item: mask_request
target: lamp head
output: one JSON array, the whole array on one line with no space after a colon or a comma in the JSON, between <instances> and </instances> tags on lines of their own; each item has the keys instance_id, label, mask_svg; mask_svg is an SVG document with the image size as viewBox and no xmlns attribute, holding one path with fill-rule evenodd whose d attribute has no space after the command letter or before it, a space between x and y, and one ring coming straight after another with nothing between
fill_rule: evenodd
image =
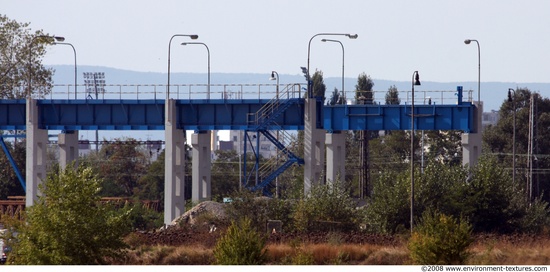
<instances>
[{"instance_id":1,"label":"lamp head","mask_svg":"<svg viewBox=\"0 0 550 272\"><path fill-rule=\"evenodd\" d=\"M415 78L414 85L416 86L420 86L421 84L419 79L419 75L417 71L415 73Z\"/></svg>"},{"instance_id":2,"label":"lamp head","mask_svg":"<svg viewBox=\"0 0 550 272\"><path fill-rule=\"evenodd\" d=\"M466 44L470 44L471 42L471 40L469 39L467 39L463 42Z\"/></svg>"},{"instance_id":3,"label":"lamp head","mask_svg":"<svg viewBox=\"0 0 550 272\"><path fill-rule=\"evenodd\" d=\"M320 41L325 42L327 41L327 39L323 39Z\"/></svg>"},{"instance_id":4,"label":"lamp head","mask_svg":"<svg viewBox=\"0 0 550 272\"><path fill-rule=\"evenodd\" d=\"M275 71L273 71L272 70L271 75L269 80L276 80L275 73Z\"/></svg>"},{"instance_id":5,"label":"lamp head","mask_svg":"<svg viewBox=\"0 0 550 272\"><path fill-rule=\"evenodd\" d=\"M56 41L61 42L65 41L65 38L60 36L53 36L53 37Z\"/></svg>"},{"instance_id":6,"label":"lamp head","mask_svg":"<svg viewBox=\"0 0 550 272\"><path fill-rule=\"evenodd\" d=\"M189 35L190 38L194 40L198 39L198 35L192 34L194 35Z\"/></svg>"},{"instance_id":7,"label":"lamp head","mask_svg":"<svg viewBox=\"0 0 550 272\"><path fill-rule=\"evenodd\" d=\"M357 39L358 37L358 35L356 34L351 35L353 34L346 34L346 36L347 36L351 39Z\"/></svg>"}]
</instances>

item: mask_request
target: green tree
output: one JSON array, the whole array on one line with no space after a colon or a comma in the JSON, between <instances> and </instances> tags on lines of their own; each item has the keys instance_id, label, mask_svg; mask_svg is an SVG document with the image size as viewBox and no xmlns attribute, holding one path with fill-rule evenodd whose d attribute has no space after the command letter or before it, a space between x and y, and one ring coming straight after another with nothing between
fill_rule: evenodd
<instances>
[{"instance_id":1,"label":"green tree","mask_svg":"<svg viewBox=\"0 0 550 272\"><path fill-rule=\"evenodd\" d=\"M343 96L341 96L337 88L334 88L334 90L330 97L328 103L327 101L327 105L340 105L345 104L345 101Z\"/></svg>"},{"instance_id":2,"label":"green tree","mask_svg":"<svg viewBox=\"0 0 550 272\"><path fill-rule=\"evenodd\" d=\"M364 73L361 73L358 77L357 84L355 87L355 99L357 104L361 104L360 100L364 100L366 102L363 104L372 104L374 99L373 91L374 83L370 77Z\"/></svg>"},{"instance_id":3,"label":"green tree","mask_svg":"<svg viewBox=\"0 0 550 272\"><path fill-rule=\"evenodd\" d=\"M312 91L313 97L322 97L323 102L325 98L326 86L324 83L323 76L323 72L321 71L315 71L311 79L312 81Z\"/></svg>"},{"instance_id":4,"label":"green tree","mask_svg":"<svg viewBox=\"0 0 550 272\"><path fill-rule=\"evenodd\" d=\"M385 96L385 103L388 105L399 105L401 101L399 97L399 94L396 86L395 85L391 85L393 86L390 86Z\"/></svg>"},{"instance_id":5,"label":"green tree","mask_svg":"<svg viewBox=\"0 0 550 272\"><path fill-rule=\"evenodd\" d=\"M212 164L212 195L213 199L220 199L224 197L228 196L228 194L239 189L239 178L240 174L239 161L239 155L236 151L232 150L228 151L217 150L215 151L216 157Z\"/></svg>"},{"instance_id":6,"label":"green tree","mask_svg":"<svg viewBox=\"0 0 550 272\"><path fill-rule=\"evenodd\" d=\"M425 157L429 157L441 162L453 164L461 164L462 154L462 146L461 142L462 136L462 132L454 130L448 131L431 130L423 132L424 138L424 147L428 147L428 149L425 153ZM416 137L422 137L417 133ZM423 148L422 146L419 148Z\"/></svg>"},{"instance_id":7,"label":"green tree","mask_svg":"<svg viewBox=\"0 0 550 272\"><path fill-rule=\"evenodd\" d=\"M499 232L504 233L516 231L522 227L517 223L525 214L527 205L523 189L518 184L514 184L508 172L502 167L500 167L496 158L487 156L481 158L469 174L465 176L461 187L456 188L455 195L463 199L455 199L458 206L458 210L462 211L462 214L467 217L472 225L474 230L478 232Z\"/></svg>"},{"instance_id":8,"label":"green tree","mask_svg":"<svg viewBox=\"0 0 550 272\"><path fill-rule=\"evenodd\" d=\"M358 226L359 212L356 208L356 201L350 197L349 188L340 182L335 182L324 185L315 186L311 189L310 193L298 202L294 212L295 226L297 231L309 231L316 230L316 226L315 222L321 221L336 222L341 230L347 230L354 229Z\"/></svg>"},{"instance_id":9,"label":"green tree","mask_svg":"<svg viewBox=\"0 0 550 272\"><path fill-rule=\"evenodd\" d=\"M160 200L160 209L163 210L164 208L164 192L165 180L164 182L165 174L165 153L163 150L158 156L156 161L152 162L148 167L145 174L139 178L136 189L134 187L134 196L141 200Z\"/></svg>"},{"instance_id":10,"label":"green tree","mask_svg":"<svg viewBox=\"0 0 550 272\"><path fill-rule=\"evenodd\" d=\"M405 171L398 172L396 171L384 171L373 183L373 188L372 193L368 200L366 211L365 223L368 231L376 233L385 233L390 234L402 232L409 226L410 218L410 208L409 204L410 196L410 181L408 178L409 174Z\"/></svg>"},{"instance_id":11,"label":"green tree","mask_svg":"<svg viewBox=\"0 0 550 272\"><path fill-rule=\"evenodd\" d=\"M46 52L46 46L54 41L47 38L37 38L40 36L49 36L41 30L31 33L30 23L20 23L14 20L9 19L7 16L0 14L0 83L0 98L8 99L21 98L25 97L28 90L28 84L29 76L32 75L32 86L31 93L37 92L42 95L48 94L52 88L52 81L53 69L46 68L41 64L41 60Z\"/></svg>"},{"instance_id":12,"label":"green tree","mask_svg":"<svg viewBox=\"0 0 550 272\"><path fill-rule=\"evenodd\" d=\"M41 194L34 205L27 208L26 223L19 230L18 241L9 259L16 264L31 265L69 265L104 264L106 257L117 257L124 245L122 238L129 229L129 225L125 216L114 212L106 206L99 203L100 180L93 174L90 168L79 167L76 171L73 167L67 167L66 170L57 173L51 172L39 187Z\"/></svg>"},{"instance_id":13,"label":"green tree","mask_svg":"<svg viewBox=\"0 0 550 272\"><path fill-rule=\"evenodd\" d=\"M115 139L115 142L103 146L100 151L100 157L104 158L99 163L100 175L104 182L104 187L102 193L103 196L132 196L137 188L138 181L146 172L148 164L148 160L145 155L145 151L135 139L131 138L125 139Z\"/></svg>"},{"instance_id":14,"label":"green tree","mask_svg":"<svg viewBox=\"0 0 550 272\"><path fill-rule=\"evenodd\" d=\"M533 188L532 199L541 195L546 202L550 201L550 174L542 169L550 169L550 160L544 154L550 154L550 137L546 136L550 134L550 99L541 97L540 94L532 92L525 88L518 88L512 93L510 99L504 100L499 110L499 120L496 125L486 127L483 132L484 149L486 153L490 153L498 158L509 171L508 171L511 176L513 137L513 131L515 130L516 142L516 182L524 185L528 183L526 178L530 176L529 168L527 164L528 160L527 156L529 143L529 129L532 128L534 132L532 141L533 145ZM533 121L530 125L530 111L531 99L533 99ZM514 113L514 108L516 118L515 127L513 123ZM532 188L524 188L526 193Z\"/></svg>"}]
</instances>

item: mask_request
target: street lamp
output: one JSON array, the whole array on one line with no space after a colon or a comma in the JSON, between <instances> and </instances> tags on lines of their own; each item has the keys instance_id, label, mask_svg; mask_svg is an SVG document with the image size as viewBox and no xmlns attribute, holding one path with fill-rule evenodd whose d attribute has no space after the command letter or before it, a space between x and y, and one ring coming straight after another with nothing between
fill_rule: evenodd
<instances>
[{"instance_id":1,"label":"street lamp","mask_svg":"<svg viewBox=\"0 0 550 272\"><path fill-rule=\"evenodd\" d=\"M207 94L207 98L209 101L210 97L210 53L209 48L205 43L199 42L188 42L186 43L182 43L181 45L196 44L204 45L205 46L207 50L208 72L208 79Z\"/></svg>"},{"instance_id":2,"label":"street lamp","mask_svg":"<svg viewBox=\"0 0 550 272\"><path fill-rule=\"evenodd\" d=\"M344 53L344 48L343 44L339 41L337 40L327 39L323 39L320 41L325 42L335 42L340 44L342 49L342 90L341 90L343 95L344 101L346 101L346 97L344 89L344 60L345 60L344 56L345 52Z\"/></svg>"},{"instance_id":3,"label":"street lamp","mask_svg":"<svg viewBox=\"0 0 550 272\"><path fill-rule=\"evenodd\" d=\"M414 71L412 78L412 93L411 116L411 152L410 150L411 156L411 184L410 207L410 219L411 233L413 232L414 214L414 86L419 86L421 85L419 77L418 71Z\"/></svg>"},{"instance_id":4,"label":"street lamp","mask_svg":"<svg viewBox=\"0 0 550 272\"><path fill-rule=\"evenodd\" d=\"M463 42L466 44L470 44L472 41L476 42L478 50L478 102L480 102L480 46L478 41L474 39L467 39Z\"/></svg>"},{"instance_id":5,"label":"street lamp","mask_svg":"<svg viewBox=\"0 0 550 272\"><path fill-rule=\"evenodd\" d=\"M513 182L515 185L515 178L516 168L515 164L516 160L515 158L516 146L516 94L514 89L510 88L508 90L508 101L513 103L513 141L512 152L513 160L512 164L513 172ZM512 93L513 91L513 95L512 97Z\"/></svg>"},{"instance_id":6,"label":"street lamp","mask_svg":"<svg viewBox=\"0 0 550 272\"><path fill-rule=\"evenodd\" d=\"M169 99L170 93L170 51L172 39L175 37L189 37L194 40L198 38L198 35L192 34L194 35L184 34L175 34L170 38L168 48L168 75L167 90L167 94L166 99Z\"/></svg>"},{"instance_id":7,"label":"street lamp","mask_svg":"<svg viewBox=\"0 0 550 272\"><path fill-rule=\"evenodd\" d=\"M276 98L278 101L279 97L279 76L277 72L272 70L271 75L269 80L276 80L277 84L276 82Z\"/></svg>"},{"instance_id":8,"label":"street lamp","mask_svg":"<svg viewBox=\"0 0 550 272\"><path fill-rule=\"evenodd\" d=\"M29 68L29 74L28 85L27 98L30 98L32 91L32 46L35 40L39 38L42 38L50 40L52 39L55 41L62 42L66 39L64 37L58 36L39 35L34 37L33 37L30 43L29 44L29 64L28 62Z\"/></svg>"},{"instance_id":9,"label":"street lamp","mask_svg":"<svg viewBox=\"0 0 550 272\"><path fill-rule=\"evenodd\" d=\"M308 98L312 98L312 92L311 88L309 70L310 72L310 53L311 41L317 36L323 35L328 36L346 36L351 39L357 39L358 35L356 34L333 33L332 33L320 33L313 35L310 39L308 45L308 50L307 69L307 74L306 74L308 82L308 89L307 87L308 93Z\"/></svg>"},{"instance_id":10,"label":"street lamp","mask_svg":"<svg viewBox=\"0 0 550 272\"><path fill-rule=\"evenodd\" d=\"M74 47L71 43L57 42L53 44L67 45L71 46L73 50L74 54L74 77L75 99L77 99L77 58L76 51Z\"/></svg>"},{"instance_id":11,"label":"street lamp","mask_svg":"<svg viewBox=\"0 0 550 272\"><path fill-rule=\"evenodd\" d=\"M277 72L276 71L272 71L271 73L270 80L275 80L277 81L276 88L276 96L277 102L278 104L279 98L279 76ZM278 175L275 179L276 186L275 191L276 198L278 198ZM276 132L276 138L278 142L279 140L279 129L277 129ZM279 152L277 152L277 165L279 162Z\"/></svg>"}]
</instances>

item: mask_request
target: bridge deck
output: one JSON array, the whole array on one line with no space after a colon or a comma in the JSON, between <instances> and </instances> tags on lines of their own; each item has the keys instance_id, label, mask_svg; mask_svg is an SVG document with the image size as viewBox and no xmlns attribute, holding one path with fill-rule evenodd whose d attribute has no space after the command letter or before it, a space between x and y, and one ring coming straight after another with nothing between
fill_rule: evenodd
<instances>
[{"instance_id":1,"label":"bridge deck","mask_svg":"<svg viewBox=\"0 0 550 272\"><path fill-rule=\"evenodd\" d=\"M50 99L52 100L37 100L41 129L56 130L164 130L165 122L165 100L153 99L110 99L88 100ZM257 125L249 119L249 114L255 113L272 100L264 99L181 99L176 101L178 128L197 131L212 130L254 130ZM317 126L328 131L353 130L410 130L410 105L342 105L328 106L318 103L320 121ZM467 101L458 105L415 105L415 130L459 130L467 132L474 132L474 106ZM0 130L26 130L26 100L0 100ZM271 130L304 130L304 99L298 99L289 107L266 129Z\"/></svg>"}]
</instances>

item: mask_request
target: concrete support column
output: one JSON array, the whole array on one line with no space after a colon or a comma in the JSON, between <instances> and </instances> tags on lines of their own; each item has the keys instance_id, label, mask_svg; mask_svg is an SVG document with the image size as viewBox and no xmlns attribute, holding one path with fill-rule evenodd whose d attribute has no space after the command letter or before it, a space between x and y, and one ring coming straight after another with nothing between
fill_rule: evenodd
<instances>
[{"instance_id":1,"label":"concrete support column","mask_svg":"<svg viewBox=\"0 0 550 272\"><path fill-rule=\"evenodd\" d=\"M185 197L184 193L185 169L185 131L177 128L176 115L176 106L174 100L167 100L165 107L165 178L164 223L167 225L171 224L173 220L182 215L185 211Z\"/></svg>"},{"instance_id":2,"label":"concrete support column","mask_svg":"<svg viewBox=\"0 0 550 272\"><path fill-rule=\"evenodd\" d=\"M77 167L78 155L78 131L71 131L67 132L58 134L59 156L59 165L63 171L66 167L66 166L75 161L75 167Z\"/></svg>"},{"instance_id":3,"label":"concrete support column","mask_svg":"<svg viewBox=\"0 0 550 272\"><path fill-rule=\"evenodd\" d=\"M317 106L315 98L306 98L305 101L304 135L304 193L307 195L310 191L312 186L317 184L324 183L324 178L323 174L325 155L325 131L321 129L316 129L317 117Z\"/></svg>"},{"instance_id":4,"label":"concrete support column","mask_svg":"<svg viewBox=\"0 0 550 272\"><path fill-rule=\"evenodd\" d=\"M38 185L46 178L47 170L47 164L46 159L48 139L48 130L39 129L38 107L36 100L29 98L26 102L26 182L26 207L32 206L37 199L40 192L38 192Z\"/></svg>"},{"instance_id":5,"label":"concrete support column","mask_svg":"<svg viewBox=\"0 0 550 272\"><path fill-rule=\"evenodd\" d=\"M196 133L192 134L192 185L192 201L199 202L207 200L211 200L211 162L212 158L211 145L211 130L203 133Z\"/></svg>"},{"instance_id":6,"label":"concrete support column","mask_svg":"<svg viewBox=\"0 0 550 272\"><path fill-rule=\"evenodd\" d=\"M326 133L326 153L327 167L326 171L327 175L327 182L338 182L343 183L345 180L345 165L346 159L345 138L346 134L339 132L332 133Z\"/></svg>"},{"instance_id":7,"label":"concrete support column","mask_svg":"<svg viewBox=\"0 0 550 272\"><path fill-rule=\"evenodd\" d=\"M476 106L474 113L474 126L476 129L476 133L466 133L462 134L463 160L462 162L463 166L470 165L468 166L473 166L477 163L479 158L481 154L482 142L482 124L483 102L473 102Z\"/></svg>"}]
</instances>

